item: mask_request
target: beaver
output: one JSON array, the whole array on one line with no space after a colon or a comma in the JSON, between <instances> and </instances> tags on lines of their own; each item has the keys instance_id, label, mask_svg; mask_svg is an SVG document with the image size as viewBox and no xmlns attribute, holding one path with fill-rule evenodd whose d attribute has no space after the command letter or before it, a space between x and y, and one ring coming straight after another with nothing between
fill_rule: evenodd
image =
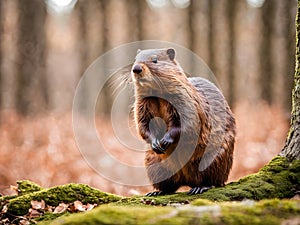
<instances>
[{"instance_id":1,"label":"beaver","mask_svg":"<svg viewBox=\"0 0 300 225\"><path fill-rule=\"evenodd\" d=\"M184 71L175 58L176 53L173 48L153 49L139 50L131 70L131 77L134 84L134 92L135 100L133 109L136 126L139 134L151 147L145 154L145 165L149 179L156 190L147 194L147 196L154 196L175 193L180 186L187 186L191 187L189 194L200 194L212 187L225 185L232 165L236 131L235 119L221 91L212 83L206 79L199 77L187 77Z\"/></svg>"}]
</instances>

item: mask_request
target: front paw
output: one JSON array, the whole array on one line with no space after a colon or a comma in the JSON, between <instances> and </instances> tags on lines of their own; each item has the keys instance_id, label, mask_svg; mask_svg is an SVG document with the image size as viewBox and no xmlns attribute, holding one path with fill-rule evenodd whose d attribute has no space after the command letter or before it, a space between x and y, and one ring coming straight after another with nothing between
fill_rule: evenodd
<instances>
[{"instance_id":1,"label":"front paw","mask_svg":"<svg viewBox=\"0 0 300 225\"><path fill-rule=\"evenodd\" d=\"M146 197L155 196L161 196L166 194L162 191L153 191L155 192L150 192L145 195Z\"/></svg>"},{"instance_id":2,"label":"front paw","mask_svg":"<svg viewBox=\"0 0 300 225\"><path fill-rule=\"evenodd\" d=\"M160 146L164 149L166 150L170 145L174 143L174 139L168 134L163 135L165 136L160 140Z\"/></svg>"},{"instance_id":3,"label":"front paw","mask_svg":"<svg viewBox=\"0 0 300 225\"><path fill-rule=\"evenodd\" d=\"M191 188L187 194L189 195L202 194L204 192L205 192L210 189L214 187L213 186L209 187L204 187L204 186L202 187L197 187Z\"/></svg>"},{"instance_id":4,"label":"front paw","mask_svg":"<svg viewBox=\"0 0 300 225\"><path fill-rule=\"evenodd\" d=\"M162 148L162 147L159 140L157 138L153 138L151 142L151 146L152 150L156 152L158 154L164 154L165 152L164 148Z\"/></svg>"}]
</instances>

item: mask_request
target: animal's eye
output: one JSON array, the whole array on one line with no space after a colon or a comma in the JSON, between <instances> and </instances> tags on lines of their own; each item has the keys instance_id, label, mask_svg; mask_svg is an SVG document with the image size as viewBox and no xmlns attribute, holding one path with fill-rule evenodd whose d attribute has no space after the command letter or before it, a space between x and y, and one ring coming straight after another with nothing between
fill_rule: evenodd
<instances>
[{"instance_id":1,"label":"animal's eye","mask_svg":"<svg viewBox=\"0 0 300 225\"><path fill-rule=\"evenodd\" d=\"M153 59L152 57L152 62L155 63L159 62L158 61L158 60L155 56Z\"/></svg>"}]
</instances>

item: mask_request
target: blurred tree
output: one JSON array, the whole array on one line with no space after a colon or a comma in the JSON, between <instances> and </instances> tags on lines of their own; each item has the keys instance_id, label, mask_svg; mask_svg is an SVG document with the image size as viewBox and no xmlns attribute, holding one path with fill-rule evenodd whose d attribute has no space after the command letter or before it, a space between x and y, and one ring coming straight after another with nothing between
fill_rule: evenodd
<instances>
[{"instance_id":1,"label":"blurred tree","mask_svg":"<svg viewBox=\"0 0 300 225\"><path fill-rule=\"evenodd\" d=\"M194 24L196 20L196 11L197 9L195 5L195 0L190 0L190 4L188 8L188 15L187 28L188 38L187 43L189 47L188 47L191 51L195 52L196 44L195 45L196 39L195 25ZM191 63L190 68L191 73L190 75L194 76L196 72L194 63ZM192 57L191 55L191 60L189 61L193 62Z\"/></svg>"},{"instance_id":2,"label":"blurred tree","mask_svg":"<svg viewBox=\"0 0 300 225\"><path fill-rule=\"evenodd\" d=\"M88 33L87 22L88 18L87 17L89 14L89 7L90 1L85 1L81 0L77 2L79 18L79 25L80 29L79 36L80 55L81 65L81 70L80 75L82 75L88 66L88 60L89 54L88 49L89 51L88 44Z\"/></svg>"},{"instance_id":3,"label":"blurred tree","mask_svg":"<svg viewBox=\"0 0 300 225\"><path fill-rule=\"evenodd\" d=\"M45 110L48 102L47 81L45 71L45 56L46 52L45 35L45 29L44 31L46 16L46 8L45 1L35 0L18 0L18 35L17 47L18 51L17 62L17 73L16 108L19 112L25 115L36 113Z\"/></svg>"},{"instance_id":4,"label":"blurred tree","mask_svg":"<svg viewBox=\"0 0 300 225\"><path fill-rule=\"evenodd\" d=\"M114 25L110 19L109 18L109 7L111 7L112 1L108 1L102 0L100 2L101 15L102 21L102 29L101 52L104 53L109 50L110 46L109 38L109 32L110 28ZM100 111L104 113L104 115L109 116L112 104L112 98L111 94L112 92L110 87L107 84L102 88L101 93L102 91L102 96L100 104Z\"/></svg>"},{"instance_id":5,"label":"blurred tree","mask_svg":"<svg viewBox=\"0 0 300 225\"><path fill-rule=\"evenodd\" d=\"M296 55L295 59L296 63L294 77L294 87L292 93L292 106L291 119L290 128L284 149L281 151L280 155L285 157L289 159L289 160L300 159L300 0L298 0L298 5L296 19Z\"/></svg>"},{"instance_id":6,"label":"blurred tree","mask_svg":"<svg viewBox=\"0 0 300 225\"><path fill-rule=\"evenodd\" d=\"M209 49L209 53L208 64L210 68L214 73L215 71L215 63L216 65L215 58L215 37L214 39L215 33L214 27L215 23L215 10L214 10L216 2L214 1L216 0L209 0L208 3L208 17L209 15L208 24L208 29L209 35L208 33Z\"/></svg>"},{"instance_id":7,"label":"blurred tree","mask_svg":"<svg viewBox=\"0 0 300 225\"><path fill-rule=\"evenodd\" d=\"M196 38L194 22L196 12L195 11L195 0L190 0L190 4L188 10L189 10L188 15L189 15L188 18L189 36L189 41L188 39L189 44L189 48L191 51L195 51L195 38Z\"/></svg>"},{"instance_id":8,"label":"blurred tree","mask_svg":"<svg viewBox=\"0 0 300 225\"><path fill-rule=\"evenodd\" d=\"M2 43L3 27L3 21L2 14L3 16L2 7L2 1L0 1L0 109L2 109ZM0 121L1 123L1 119Z\"/></svg>"},{"instance_id":9,"label":"blurred tree","mask_svg":"<svg viewBox=\"0 0 300 225\"><path fill-rule=\"evenodd\" d=\"M101 13L102 27L101 26L102 32L102 38L101 43L102 41L101 47L102 53L103 53L109 49L109 47L108 32L110 28L109 26L110 26L114 25L109 23L112 21L109 21L108 8L110 3L104 0L100 0L99 5Z\"/></svg>"},{"instance_id":10,"label":"blurred tree","mask_svg":"<svg viewBox=\"0 0 300 225\"><path fill-rule=\"evenodd\" d=\"M295 39L295 31L294 14L294 10L295 6L294 1L281 1L284 16L282 16L283 22L283 30L282 34L284 35L285 41L285 69L286 75L284 80L285 96L283 97L285 101L283 102L285 103L284 108L290 111L291 107L291 101L290 92L292 91L293 85L293 76L292 76L295 66L295 61L291 60L290 59L294 57Z\"/></svg>"},{"instance_id":11,"label":"blurred tree","mask_svg":"<svg viewBox=\"0 0 300 225\"><path fill-rule=\"evenodd\" d=\"M81 69L80 74L82 76L91 63L91 61L96 59L91 55L96 52L97 57L103 54L110 49L111 45L109 37L110 37L110 30L114 25L110 19L112 15L109 10L114 1L96 0L79 0L76 5L76 9L78 13L79 29L78 42L79 44ZM112 102L111 98L111 91L109 86L105 84L100 93L98 98L97 105L97 111L102 114L109 115ZM87 105L94 104L94 99L91 99L95 90L94 83L84 83L84 96L82 96L81 105L80 107L84 113L84 111ZM104 74L105 68L100 67L99 70L99 77L94 79L93 78L93 82L104 82L106 74ZM91 28L97 30L96 34ZM93 39L92 35L96 35L97 37ZM91 40L98 42L96 43L91 43ZM97 23L93 22L97 19ZM93 48L97 48L96 50Z\"/></svg>"},{"instance_id":12,"label":"blurred tree","mask_svg":"<svg viewBox=\"0 0 300 225\"><path fill-rule=\"evenodd\" d=\"M208 9L209 1L205 0L206 1L200 1L192 0L190 3L189 10L191 11L191 15L189 18L190 29L192 30L190 38L191 39L193 39L189 41L193 44L190 44L189 48L198 55L206 62L208 62L209 58L209 48L208 50L209 42L208 26L209 20Z\"/></svg>"},{"instance_id":13,"label":"blurred tree","mask_svg":"<svg viewBox=\"0 0 300 225\"><path fill-rule=\"evenodd\" d=\"M260 79L262 99L269 103L272 103L272 94L273 74L273 70L272 65L273 61L272 42L273 24L274 18L274 14L275 10L274 9L275 1L273 0L268 0L263 4L262 9L262 39L260 47L261 53L260 51L261 75L261 81Z\"/></svg>"},{"instance_id":14,"label":"blurred tree","mask_svg":"<svg viewBox=\"0 0 300 225\"><path fill-rule=\"evenodd\" d=\"M128 11L128 15L133 15L133 17L137 19L130 21L130 26L128 27L131 37L134 37L133 40L144 40L145 38L144 26L143 14L145 7L146 2L144 1L128 0L128 5L127 3Z\"/></svg>"},{"instance_id":15,"label":"blurred tree","mask_svg":"<svg viewBox=\"0 0 300 225\"><path fill-rule=\"evenodd\" d=\"M83 75L88 66L88 58L89 54L88 41L87 16L89 15L88 6L90 2L90 1L79 0L76 5L76 9L78 13L79 26L78 39L80 55L80 64L81 62L80 69L80 76L84 76ZM80 102L80 108L83 112L86 108L88 103L88 99L89 97L88 93L89 89L87 84L83 93L84 97L83 95Z\"/></svg>"},{"instance_id":16,"label":"blurred tree","mask_svg":"<svg viewBox=\"0 0 300 225\"><path fill-rule=\"evenodd\" d=\"M227 1L227 14L229 33L229 42L228 63L228 87L229 85L228 92L228 102L231 107L235 101L235 88L236 82L235 73L235 69L234 69L236 65L235 63L235 59L236 55L235 55L236 35L235 22L236 18L237 4L236 0L231 0Z\"/></svg>"}]
</instances>

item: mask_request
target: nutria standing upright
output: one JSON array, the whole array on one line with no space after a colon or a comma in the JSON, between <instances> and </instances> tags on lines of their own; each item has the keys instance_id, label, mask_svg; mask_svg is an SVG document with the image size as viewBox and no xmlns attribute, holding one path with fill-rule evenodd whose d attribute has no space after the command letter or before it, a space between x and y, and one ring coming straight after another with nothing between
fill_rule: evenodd
<instances>
[{"instance_id":1,"label":"nutria standing upright","mask_svg":"<svg viewBox=\"0 0 300 225\"><path fill-rule=\"evenodd\" d=\"M175 59L175 49L151 49L139 51L136 57L131 73L135 91L135 100L134 109L136 125L139 133L144 140L151 145L151 150L146 151L145 163L148 175L156 191L147 194L148 196L172 193L182 186L191 186L190 194L199 194L213 186L223 186L227 179L232 166L236 129L235 120L229 107L224 97L217 87L209 81L199 77L187 78L183 70Z\"/></svg>"}]
</instances>

